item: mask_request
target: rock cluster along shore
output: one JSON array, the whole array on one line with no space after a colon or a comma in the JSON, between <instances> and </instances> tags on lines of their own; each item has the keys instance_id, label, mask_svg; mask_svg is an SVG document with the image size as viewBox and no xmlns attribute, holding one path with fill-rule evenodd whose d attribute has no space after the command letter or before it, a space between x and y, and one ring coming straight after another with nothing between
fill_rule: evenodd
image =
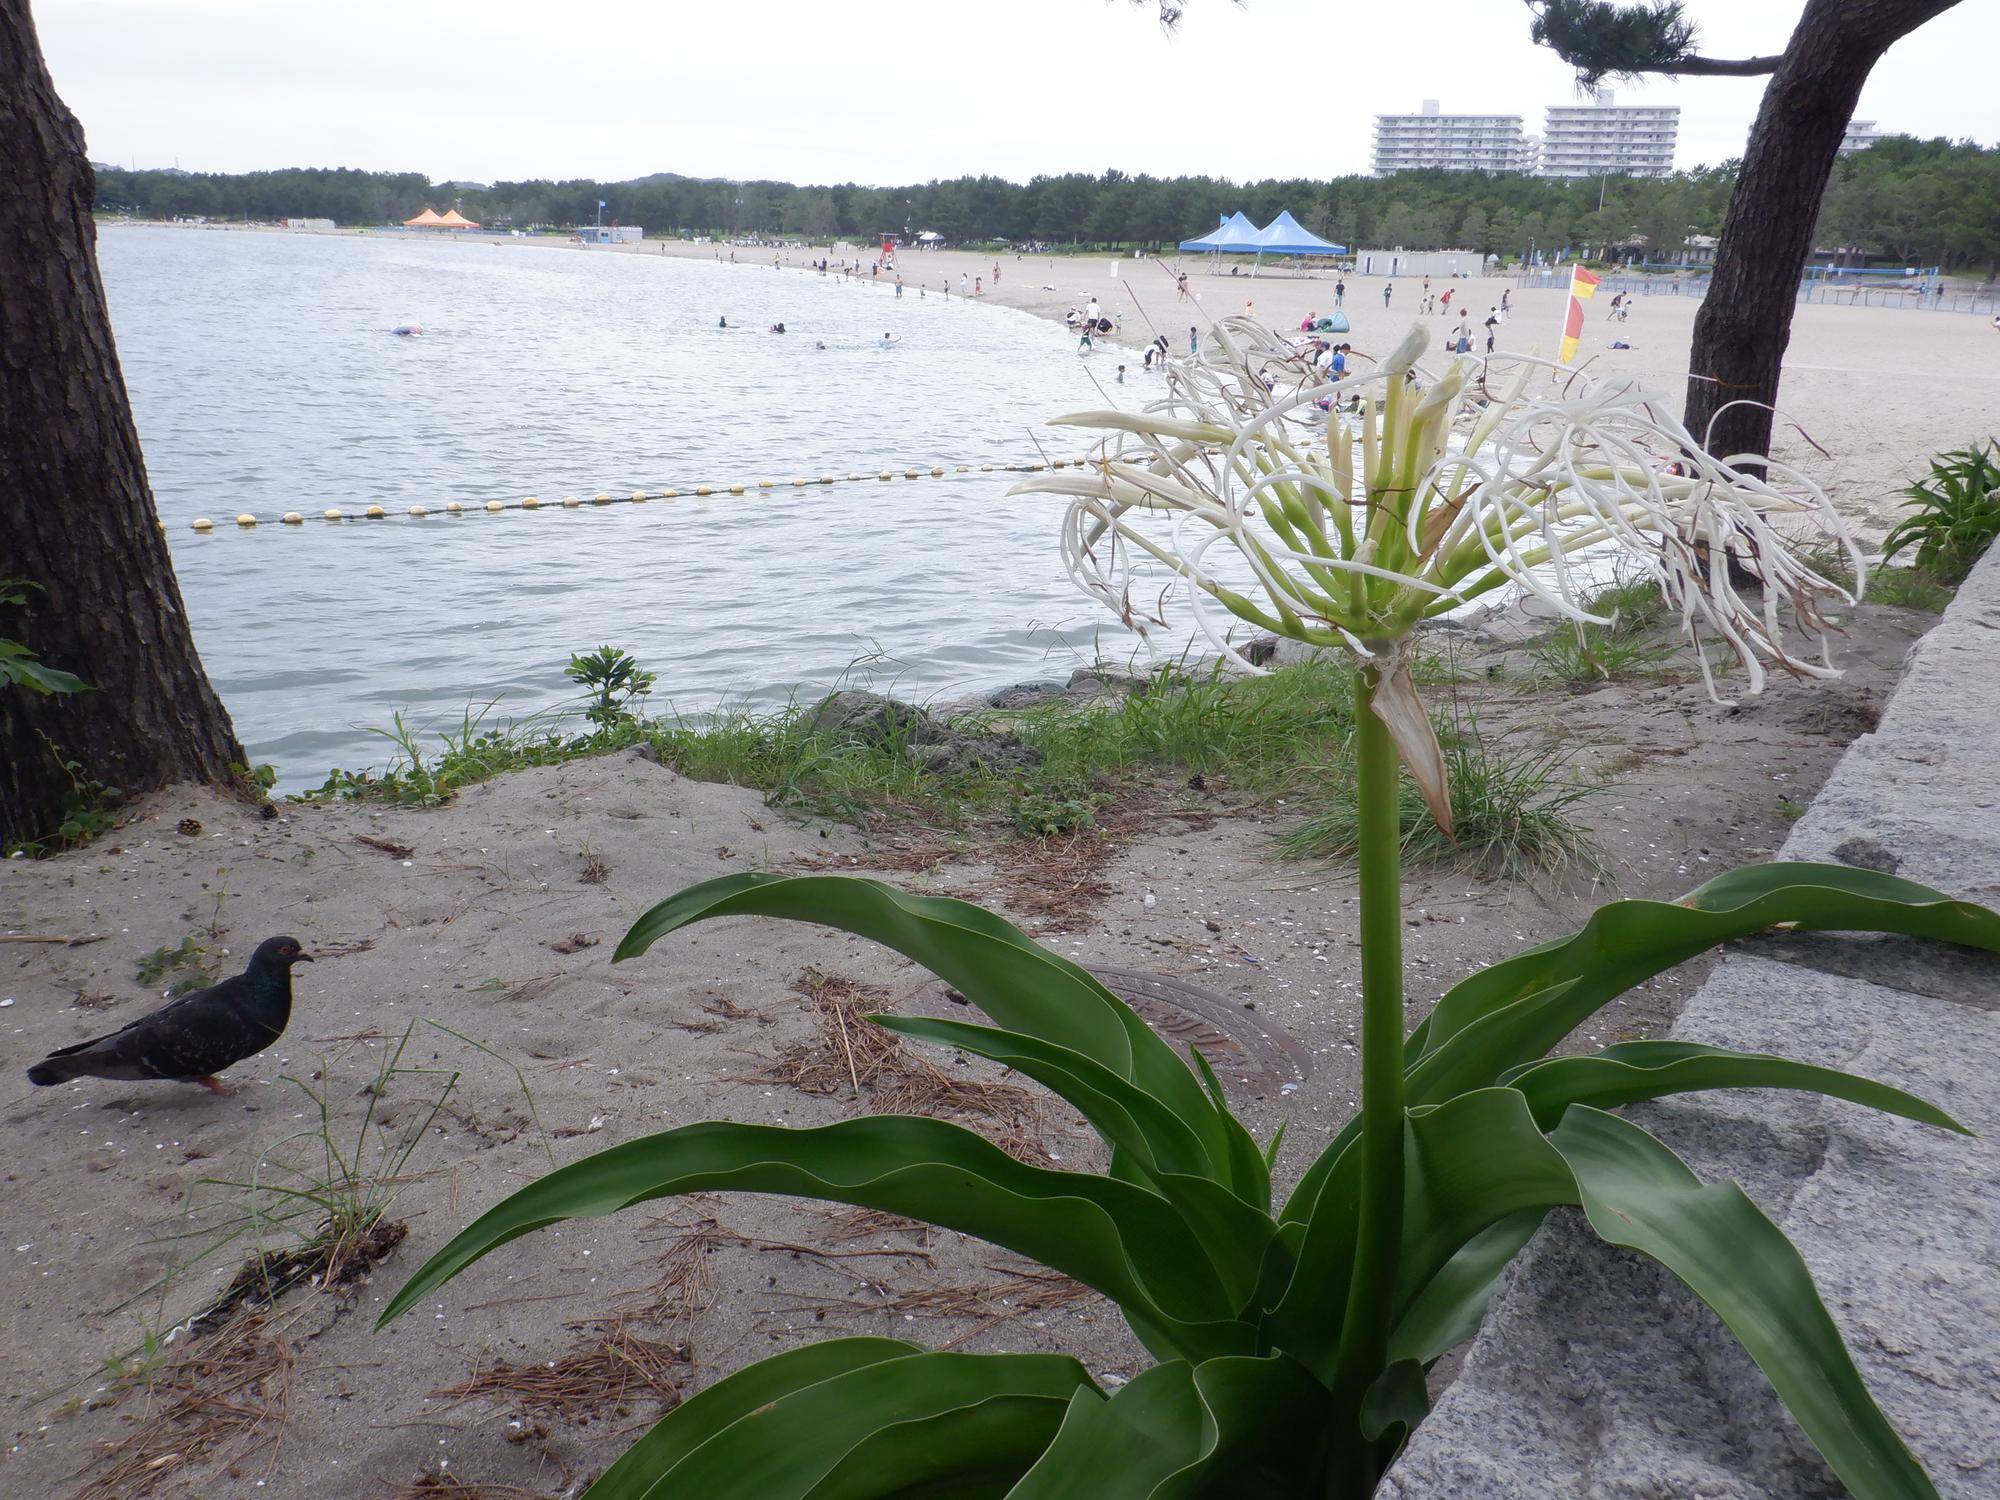
<instances>
[{"instance_id":1,"label":"rock cluster along shore","mask_svg":"<svg viewBox=\"0 0 2000 1500\"><path fill-rule=\"evenodd\" d=\"M1671 1029L1674 1038L1785 1055L1878 1078L1938 1103L1977 1133L1963 1138L1821 1096L1776 1091L1704 1094L1630 1111L1708 1180L1737 1179L1801 1250L1872 1391L1948 1500L2000 1495L2000 1090L2000 957L1898 939L1820 935L1764 938L1728 953ZM1669 1500L1817 1500L1843 1492L1736 1341L1691 1293L1655 1264L1603 1246L1572 1211L1558 1212L1509 1272L1462 1369L1379 1492L1393 1500ZM1876 867L1986 905L2000 904L2000 610L2000 550L1975 570L1939 624L1919 642L1876 730L1854 741L1778 856Z\"/></svg>"}]
</instances>

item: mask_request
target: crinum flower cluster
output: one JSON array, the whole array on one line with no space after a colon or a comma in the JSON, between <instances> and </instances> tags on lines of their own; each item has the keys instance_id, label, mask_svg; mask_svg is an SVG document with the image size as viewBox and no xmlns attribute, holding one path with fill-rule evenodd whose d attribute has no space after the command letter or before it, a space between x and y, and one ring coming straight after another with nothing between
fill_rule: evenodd
<instances>
[{"instance_id":1,"label":"crinum flower cluster","mask_svg":"<svg viewBox=\"0 0 2000 1500\"><path fill-rule=\"evenodd\" d=\"M1635 384L1521 355L1477 360L1459 355L1437 370L1420 364L1429 336L1418 326L1372 370L1327 383L1304 349L1244 318L1218 323L1200 356L1171 364L1166 397L1138 412L1085 411L1052 422L1106 434L1077 470L1039 475L1015 490L1067 496L1061 551L1075 581L1141 633L1164 617L1134 598L1145 558L1184 579L1199 634L1229 663L1259 671L1227 633L1232 618L1283 636L1348 651L1374 675L1372 702L1443 827L1450 828L1441 753L1410 679L1413 633L1420 622L1512 585L1534 596L1560 618L1606 624L1586 600L1613 560L1654 580L1698 654L1710 695L1723 700L1705 645L1720 643L1758 693L1771 667L1807 677L1834 677L1825 606L1854 596L1807 561L1813 549L1832 547L1860 579L1862 558L1823 491L1804 474L1774 459L1710 456L1656 395Z\"/></svg>"}]
</instances>

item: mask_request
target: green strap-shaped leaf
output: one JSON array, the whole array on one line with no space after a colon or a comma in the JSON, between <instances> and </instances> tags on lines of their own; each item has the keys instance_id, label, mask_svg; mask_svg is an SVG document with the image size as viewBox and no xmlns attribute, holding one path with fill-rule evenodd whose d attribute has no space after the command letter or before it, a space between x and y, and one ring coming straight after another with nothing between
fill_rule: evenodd
<instances>
[{"instance_id":1,"label":"green strap-shaped leaf","mask_svg":"<svg viewBox=\"0 0 2000 1500\"><path fill-rule=\"evenodd\" d=\"M1226 1179L1240 1197L1262 1214L1268 1215L1270 1208L1270 1168L1273 1154L1258 1148L1254 1137L1231 1110L1219 1079L1205 1055L1198 1048L1188 1045L1188 1056L1212 1099L1215 1113L1226 1140L1230 1169Z\"/></svg>"},{"instance_id":2,"label":"green strap-shaped leaf","mask_svg":"<svg viewBox=\"0 0 2000 1500\"><path fill-rule=\"evenodd\" d=\"M928 1474L942 1487L954 1474L952 1444L958 1438L970 1443L966 1475L973 1482L990 1484L1010 1451L1019 1462L1007 1479L1022 1472L1054 1432L1073 1392L1093 1389L1088 1374L1073 1358L1050 1354L1010 1355L925 1352L862 1365L778 1396L733 1420L670 1464L645 1476L647 1486L631 1492L648 1500L804 1500L829 1484L826 1496L891 1496L904 1489L887 1482L894 1473ZM857 1451L883 1467L884 1483L871 1489L846 1458ZM954 1422L946 1419L994 1403L982 1417Z\"/></svg>"},{"instance_id":3,"label":"green strap-shaped leaf","mask_svg":"<svg viewBox=\"0 0 2000 1500\"><path fill-rule=\"evenodd\" d=\"M613 956L619 961L641 954L660 938L690 923L725 916L760 915L825 924L871 939L919 963L957 989L1001 1026L1081 1052L1161 1100L1199 1137L1217 1164L1232 1161L1228 1131L1201 1086L1170 1046L1086 970L1037 944L1003 919L971 903L905 894L879 882L848 877L786 877L752 874L713 880L689 888L648 910L633 924Z\"/></svg>"},{"instance_id":4,"label":"green strap-shaped leaf","mask_svg":"<svg viewBox=\"0 0 2000 1500\"><path fill-rule=\"evenodd\" d=\"M1638 1126L1588 1106L1573 1106L1549 1138L1575 1174L1588 1223L1603 1240L1648 1254L1685 1282L1731 1329L1855 1500L1937 1500L1934 1486L1870 1395L1814 1285L1809 1270L1791 1242L1733 1182L1704 1185L1677 1155Z\"/></svg>"},{"instance_id":5,"label":"green strap-shaped leaf","mask_svg":"<svg viewBox=\"0 0 2000 1500\"><path fill-rule=\"evenodd\" d=\"M1577 1201L1575 1185L1562 1157L1547 1143L1523 1097L1510 1089L1475 1090L1439 1105L1408 1111L1405 1124L1405 1196L1398 1287L1383 1294L1395 1296L1398 1311L1407 1310L1460 1251L1495 1223L1519 1213ZM1350 1151L1326 1181L1307 1226L1296 1269L1283 1298L1266 1321L1267 1336L1329 1383L1333 1380L1337 1336L1352 1270L1359 1151Z\"/></svg>"},{"instance_id":6,"label":"green strap-shaped leaf","mask_svg":"<svg viewBox=\"0 0 2000 1500\"><path fill-rule=\"evenodd\" d=\"M1547 1214L1544 1208L1526 1208L1496 1221L1464 1244L1431 1279L1405 1311L1392 1332L1388 1356L1391 1363L1410 1359L1424 1366L1475 1335L1489 1305L1498 1277L1537 1231Z\"/></svg>"},{"instance_id":7,"label":"green strap-shaped leaf","mask_svg":"<svg viewBox=\"0 0 2000 1500\"><path fill-rule=\"evenodd\" d=\"M971 1405L879 1428L849 1450L823 1479L806 1492L806 1500L887 1500L891 1497L945 1497L956 1500L1006 1496L1054 1438L1070 1402L1068 1396L1007 1394L993 1396ZM1088 1385L1079 1385L1073 1395L1098 1400Z\"/></svg>"},{"instance_id":8,"label":"green strap-shaped leaf","mask_svg":"<svg viewBox=\"0 0 2000 1500\"><path fill-rule=\"evenodd\" d=\"M1971 1134L1947 1113L1900 1089L1848 1073L1773 1056L1665 1039L1616 1044L1593 1054L1546 1059L1507 1071L1500 1082L1523 1093L1544 1129L1553 1128L1572 1103L1606 1109L1674 1094L1726 1088L1777 1088L1808 1091L1846 1100L1944 1129Z\"/></svg>"},{"instance_id":9,"label":"green strap-shaped leaf","mask_svg":"<svg viewBox=\"0 0 2000 1500\"><path fill-rule=\"evenodd\" d=\"M1298 1362L1279 1356L1214 1358L1192 1366L1183 1360L1155 1366L1114 1392L1109 1401L1079 1393L1048 1450L1009 1495L1008 1500L1188 1500L1198 1496L1303 1494L1319 1458L1329 1394Z\"/></svg>"},{"instance_id":10,"label":"green strap-shaped leaf","mask_svg":"<svg viewBox=\"0 0 2000 1500\"><path fill-rule=\"evenodd\" d=\"M386 1323L473 1262L513 1238L567 1218L602 1216L652 1198L703 1191L732 1190L790 1194L917 1217L1014 1250L1088 1284L1172 1335L1177 1347L1201 1354L1248 1351L1251 1330L1231 1321L1237 1302L1218 1280L1198 1239L1168 1201L1133 1184L1093 1174L1052 1171L1022 1164L968 1129L931 1119L879 1115L806 1131L709 1121L630 1141L551 1172L495 1205L430 1258L392 1300L379 1322Z\"/></svg>"},{"instance_id":11,"label":"green strap-shaped leaf","mask_svg":"<svg viewBox=\"0 0 2000 1500\"><path fill-rule=\"evenodd\" d=\"M636 1442L591 1486L584 1500L644 1500L658 1478L705 1441L743 1417L798 1390L868 1365L924 1353L920 1347L905 1341L856 1336L820 1342L769 1357L722 1378L673 1408Z\"/></svg>"},{"instance_id":12,"label":"green strap-shaped leaf","mask_svg":"<svg viewBox=\"0 0 2000 1500\"><path fill-rule=\"evenodd\" d=\"M1538 1060L1551 1046L1618 995L1706 949L1786 923L1798 930L1890 932L2000 951L2000 914L1899 878L1841 865L1787 862L1748 866L1720 876L1675 903L1635 900L1605 904L1577 933L1508 958L1467 978L1448 992L1405 1044L1410 1103L1437 1102L1461 1091L1494 1083L1506 1070ZM1303 1176L1279 1215L1284 1223L1304 1218L1336 1156L1360 1131L1357 1116Z\"/></svg>"},{"instance_id":13,"label":"green strap-shaped leaf","mask_svg":"<svg viewBox=\"0 0 2000 1500\"><path fill-rule=\"evenodd\" d=\"M1219 1177L1218 1164L1211 1160L1204 1145L1176 1114L1149 1093L1076 1050L1021 1033L948 1020L877 1013L869 1018L884 1029L963 1050L1010 1067L1048 1088L1075 1107L1108 1145L1129 1151L1149 1174L1167 1172Z\"/></svg>"},{"instance_id":14,"label":"green strap-shaped leaf","mask_svg":"<svg viewBox=\"0 0 2000 1500\"><path fill-rule=\"evenodd\" d=\"M1598 908L1584 928L1572 937L1531 949L1473 975L1442 998L1407 1050L1410 1059L1439 1047L1475 1019L1524 996L1572 978L1583 978L1585 989L1609 997L1712 946L1786 923L1801 931L1873 931L1923 937L2000 951L2000 914L1897 877L1842 865L1781 862L1748 866L1724 874L1674 903L1637 900L1617 901Z\"/></svg>"}]
</instances>

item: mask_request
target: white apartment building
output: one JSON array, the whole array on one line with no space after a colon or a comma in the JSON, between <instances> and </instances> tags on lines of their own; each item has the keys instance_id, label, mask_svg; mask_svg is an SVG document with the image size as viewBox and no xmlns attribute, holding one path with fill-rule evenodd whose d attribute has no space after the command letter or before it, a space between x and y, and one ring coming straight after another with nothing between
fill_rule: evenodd
<instances>
[{"instance_id":1,"label":"white apartment building","mask_svg":"<svg viewBox=\"0 0 2000 1500\"><path fill-rule=\"evenodd\" d=\"M1877 129L1877 121L1854 119L1848 124L1839 148L1841 155L1864 150L1883 138L1887 133Z\"/></svg>"},{"instance_id":2,"label":"white apartment building","mask_svg":"<svg viewBox=\"0 0 2000 1500\"><path fill-rule=\"evenodd\" d=\"M1592 103L1547 107L1538 174L1550 177L1583 177L1605 175L1656 177L1671 174L1678 128L1678 106L1617 106L1611 89L1598 89Z\"/></svg>"},{"instance_id":3,"label":"white apartment building","mask_svg":"<svg viewBox=\"0 0 2000 1500\"><path fill-rule=\"evenodd\" d=\"M1431 168L1448 170L1514 173L1532 171L1533 158L1518 115L1449 115L1441 113L1437 100L1424 100L1420 114L1378 114L1374 127L1373 174L1386 176L1403 171Z\"/></svg>"}]
</instances>

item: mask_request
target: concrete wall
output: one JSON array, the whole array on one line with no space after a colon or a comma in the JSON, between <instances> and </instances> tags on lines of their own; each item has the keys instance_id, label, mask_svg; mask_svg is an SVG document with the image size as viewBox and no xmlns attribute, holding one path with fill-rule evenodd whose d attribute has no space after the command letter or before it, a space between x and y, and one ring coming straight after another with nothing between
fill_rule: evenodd
<instances>
[{"instance_id":1,"label":"concrete wall","mask_svg":"<svg viewBox=\"0 0 2000 1500\"><path fill-rule=\"evenodd\" d=\"M1689 1004L1671 1034L1689 1040L1779 1053L1885 1079L1940 1104L1979 1134L1971 1140L1807 1094L1723 1092L1631 1109L1705 1178L1736 1178L1800 1248L1871 1389L1948 1500L2000 1497L2000 958L1900 940L1819 936L1757 940L1732 950ZM1462 1369L1379 1492L1392 1500L1816 1500L1844 1493L1721 1322L1665 1271L1594 1240L1578 1214L1558 1212L1511 1270ZM2000 550L1982 563L1937 627L1918 644L1877 731L1853 743L1780 855L1887 869L1955 895L2000 906Z\"/></svg>"}]
</instances>

